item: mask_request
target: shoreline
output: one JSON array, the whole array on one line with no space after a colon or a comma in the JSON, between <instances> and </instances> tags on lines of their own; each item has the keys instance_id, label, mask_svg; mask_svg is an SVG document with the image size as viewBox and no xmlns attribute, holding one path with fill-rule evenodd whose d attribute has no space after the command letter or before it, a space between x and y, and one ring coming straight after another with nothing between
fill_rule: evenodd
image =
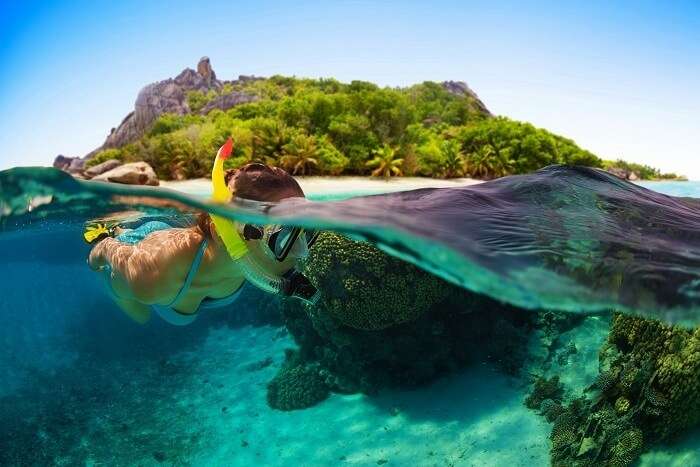
<instances>
[{"instance_id":1,"label":"shoreline","mask_svg":"<svg viewBox=\"0 0 700 467\"><path fill-rule=\"evenodd\" d=\"M386 180L359 176L296 176L295 178L307 196L332 195L355 193L361 194L384 193L411 190L425 188L442 188L475 185L484 181L468 178L442 179L421 177L399 177ZM211 180L203 178L178 181L160 181L160 187L191 193L206 194L211 191Z\"/></svg>"}]
</instances>

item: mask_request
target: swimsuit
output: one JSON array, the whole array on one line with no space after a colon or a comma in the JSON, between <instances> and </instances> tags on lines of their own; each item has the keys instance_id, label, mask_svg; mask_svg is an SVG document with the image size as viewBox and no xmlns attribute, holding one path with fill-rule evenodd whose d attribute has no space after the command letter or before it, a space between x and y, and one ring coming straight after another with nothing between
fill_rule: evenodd
<instances>
[{"instance_id":1,"label":"swimsuit","mask_svg":"<svg viewBox=\"0 0 700 467\"><path fill-rule=\"evenodd\" d=\"M180 326L190 324L197 318L199 310L220 308L229 305L234 302L240 293L242 286L229 296L216 299L210 298L204 299L195 313L188 314L177 311L173 307L188 291L194 279L203 259L208 243L205 238L201 243L196 253L185 280L182 286L172 301L166 305L161 305L155 304L151 305L151 309L155 312L164 320L171 324ZM132 230L128 230L114 238L122 243L135 244L142 240L149 234L156 231L173 228L172 226L160 221L149 221ZM114 295L111 285L108 280L108 286L112 294ZM112 269L108 267L108 271Z\"/></svg>"}]
</instances>

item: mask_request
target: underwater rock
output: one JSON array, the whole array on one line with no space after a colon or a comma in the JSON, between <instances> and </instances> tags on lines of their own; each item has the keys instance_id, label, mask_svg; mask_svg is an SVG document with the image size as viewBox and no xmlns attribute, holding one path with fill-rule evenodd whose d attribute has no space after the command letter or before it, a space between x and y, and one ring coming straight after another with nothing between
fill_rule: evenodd
<instances>
[{"instance_id":1,"label":"underwater rock","mask_svg":"<svg viewBox=\"0 0 700 467\"><path fill-rule=\"evenodd\" d=\"M326 399L329 395L329 388L320 374L318 365L297 363L297 359L288 357L288 361L268 384L267 389L267 402L270 407L284 411L296 410L311 407Z\"/></svg>"},{"instance_id":2,"label":"underwater rock","mask_svg":"<svg viewBox=\"0 0 700 467\"><path fill-rule=\"evenodd\" d=\"M596 409L596 404L584 399L577 399L556 419L550 438L552 443L551 462L553 467L590 467L594 466L615 467L623 467L632 465L643 451L644 443L643 432L626 417L620 417L608 408Z\"/></svg>"},{"instance_id":3,"label":"underwater rock","mask_svg":"<svg viewBox=\"0 0 700 467\"><path fill-rule=\"evenodd\" d=\"M539 405L540 414L544 416L549 423L554 422L559 416L565 412L564 408L559 401L557 401L550 399L544 399Z\"/></svg>"}]
</instances>

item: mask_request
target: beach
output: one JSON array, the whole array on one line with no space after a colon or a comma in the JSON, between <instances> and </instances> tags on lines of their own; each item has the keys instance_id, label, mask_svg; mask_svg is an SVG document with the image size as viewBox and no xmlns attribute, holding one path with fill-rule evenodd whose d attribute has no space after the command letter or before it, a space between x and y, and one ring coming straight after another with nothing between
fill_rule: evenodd
<instances>
[{"instance_id":1,"label":"beach","mask_svg":"<svg viewBox=\"0 0 700 467\"><path fill-rule=\"evenodd\" d=\"M339 176L335 177L313 176L297 176L296 178L307 197L318 199L345 197L368 194L375 194L410 190L424 188L440 188L475 185L482 182L481 180L466 178L442 179L422 177L397 177L386 180L379 178L375 178L356 176ZM208 195L211 190L211 180L201 178L181 181L161 181L160 186L197 195Z\"/></svg>"}]
</instances>

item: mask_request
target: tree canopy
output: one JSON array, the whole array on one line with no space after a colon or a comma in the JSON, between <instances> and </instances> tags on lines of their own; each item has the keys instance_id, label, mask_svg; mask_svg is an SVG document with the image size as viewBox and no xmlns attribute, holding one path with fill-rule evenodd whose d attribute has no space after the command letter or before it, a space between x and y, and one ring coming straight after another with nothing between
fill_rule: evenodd
<instances>
[{"instance_id":1,"label":"tree canopy","mask_svg":"<svg viewBox=\"0 0 700 467\"><path fill-rule=\"evenodd\" d=\"M356 81L347 84L331 79L317 80L275 76L269 78L226 84L220 92L188 92L187 101L192 113L184 115L167 114L160 117L142 138L121 148L105 149L89 161L88 166L112 158L128 161L142 160L148 162L162 179L179 179L208 176L214 156L227 137L233 136L235 154L226 162L229 168L255 161L281 166L292 173L302 175L336 175L345 174L385 176L414 175L445 178L464 176L492 178L510 174L526 173L551 164L574 164L603 167L605 163L595 155L577 146L573 141L528 124L501 117L492 118L470 93L452 92L440 83L426 82L406 88L382 88L368 82ZM242 92L257 96L257 101L238 105L226 111L216 109L203 116L197 113L219 94Z\"/></svg>"}]
</instances>

